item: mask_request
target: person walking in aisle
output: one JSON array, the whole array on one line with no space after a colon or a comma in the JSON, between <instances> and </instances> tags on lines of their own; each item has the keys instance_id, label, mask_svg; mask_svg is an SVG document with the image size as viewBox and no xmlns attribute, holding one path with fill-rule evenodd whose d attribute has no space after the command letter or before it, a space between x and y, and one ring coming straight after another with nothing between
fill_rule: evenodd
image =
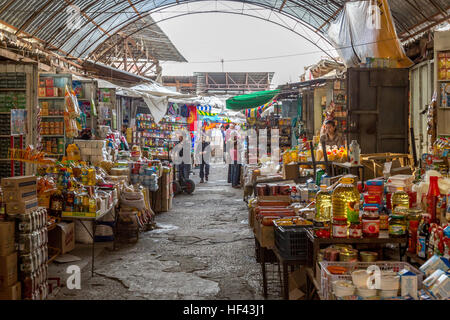
<instances>
[{"instance_id":1,"label":"person walking in aisle","mask_svg":"<svg viewBox=\"0 0 450 320\"><path fill-rule=\"evenodd\" d=\"M238 139L240 138L237 132L231 136L231 138L233 142L233 148L231 152L231 158L232 162L231 167L231 179L232 187L235 188L240 188L241 163L240 158L240 153Z\"/></svg>"},{"instance_id":2,"label":"person walking in aisle","mask_svg":"<svg viewBox=\"0 0 450 320\"><path fill-rule=\"evenodd\" d=\"M205 183L205 179L207 182L208 180L210 169L210 154L208 149L211 143L207 141L207 136L203 133L201 136L201 144L198 145L196 155L198 156L198 160L200 163L200 179L201 179L200 183Z\"/></svg>"},{"instance_id":3,"label":"person walking in aisle","mask_svg":"<svg viewBox=\"0 0 450 320\"><path fill-rule=\"evenodd\" d=\"M235 132L235 124L233 123L231 123L225 133L225 142L227 146L230 139L230 138L233 132ZM228 180L227 178L228 183L232 183L232 160L231 158L228 167ZM226 156L228 157L228 151L225 147ZM231 143L230 144L231 146Z\"/></svg>"}]
</instances>

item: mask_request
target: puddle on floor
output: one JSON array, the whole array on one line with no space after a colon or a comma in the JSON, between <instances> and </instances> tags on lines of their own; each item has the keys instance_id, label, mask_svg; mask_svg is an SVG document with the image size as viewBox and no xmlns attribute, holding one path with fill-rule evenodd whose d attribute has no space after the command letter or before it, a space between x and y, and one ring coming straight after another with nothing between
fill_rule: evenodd
<instances>
[{"instance_id":1,"label":"puddle on floor","mask_svg":"<svg viewBox=\"0 0 450 320\"><path fill-rule=\"evenodd\" d=\"M178 227L173 225L161 224L157 223L157 229L155 229L151 231L148 232L148 234L158 234L167 232L172 231L180 228Z\"/></svg>"}]
</instances>

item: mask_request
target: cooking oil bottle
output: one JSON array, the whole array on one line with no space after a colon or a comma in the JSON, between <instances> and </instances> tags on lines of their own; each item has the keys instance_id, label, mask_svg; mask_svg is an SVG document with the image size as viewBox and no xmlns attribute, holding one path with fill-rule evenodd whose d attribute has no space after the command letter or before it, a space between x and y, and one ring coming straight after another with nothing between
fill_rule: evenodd
<instances>
[{"instance_id":1,"label":"cooking oil bottle","mask_svg":"<svg viewBox=\"0 0 450 320\"><path fill-rule=\"evenodd\" d=\"M405 192L403 187L398 187L396 192L393 194L391 198L391 202L392 212L395 212L397 208L398 209L409 209L409 197L408 193Z\"/></svg>"},{"instance_id":2,"label":"cooking oil bottle","mask_svg":"<svg viewBox=\"0 0 450 320\"><path fill-rule=\"evenodd\" d=\"M357 189L354 185L354 179L345 177L342 178L340 183L334 190L332 194L332 212L333 218L347 218L348 222L359 222L359 211L360 195Z\"/></svg>"},{"instance_id":3,"label":"cooking oil bottle","mask_svg":"<svg viewBox=\"0 0 450 320\"><path fill-rule=\"evenodd\" d=\"M319 221L327 221L331 220L332 198L330 193L327 189L327 185L321 185L320 187L320 191L317 193L315 201L316 201L316 214L315 219Z\"/></svg>"}]
</instances>

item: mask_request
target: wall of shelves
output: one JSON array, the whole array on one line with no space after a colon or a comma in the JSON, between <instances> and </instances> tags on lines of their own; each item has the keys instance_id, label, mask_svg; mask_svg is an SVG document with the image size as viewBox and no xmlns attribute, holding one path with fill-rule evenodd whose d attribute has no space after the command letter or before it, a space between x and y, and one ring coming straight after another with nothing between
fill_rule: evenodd
<instances>
[{"instance_id":1,"label":"wall of shelves","mask_svg":"<svg viewBox=\"0 0 450 320\"><path fill-rule=\"evenodd\" d=\"M49 156L58 157L65 154L66 146L68 142L65 136L64 109L65 105L65 90L66 84L69 88L72 88L72 74L62 74L40 73L39 75L38 90L38 100L41 111L41 141L43 149Z\"/></svg>"},{"instance_id":2,"label":"wall of shelves","mask_svg":"<svg viewBox=\"0 0 450 320\"><path fill-rule=\"evenodd\" d=\"M435 32L434 46L435 86L437 93L437 136L450 136L450 31L443 31L441 32Z\"/></svg>"},{"instance_id":3,"label":"wall of shelves","mask_svg":"<svg viewBox=\"0 0 450 320\"><path fill-rule=\"evenodd\" d=\"M8 158L8 152L11 142L11 109L24 109L28 112L26 121L27 131L23 138L23 145L19 146L19 137L14 138L14 143L15 147L23 147L34 144L35 138L34 123L34 107L37 103L37 66L32 64L4 62L0 64L0 177L7 177L12 175L11 168L11 162ZM23 174L31 174L32 170L32 165L16 162L14 164L14 175L20 175L20 166L23 165Z\"/></svg>"}]
</instances>

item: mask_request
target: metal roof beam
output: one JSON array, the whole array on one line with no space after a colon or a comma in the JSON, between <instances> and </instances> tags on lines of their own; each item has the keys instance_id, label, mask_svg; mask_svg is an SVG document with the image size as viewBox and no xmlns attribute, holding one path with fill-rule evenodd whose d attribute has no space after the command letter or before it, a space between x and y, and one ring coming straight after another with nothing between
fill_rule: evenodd
<instances>
[{"instance_id":1,"label":"metal roof beam","mask_svg":"<svg viewBox=\"0 0 450 320\"><path fill-rule=\"evenodd\" d=\"M45 4L38 9L21 25L16 32L16 35L18 35L26 28L30 25L37 16L51 4L54 0L48 0Z\"/></svg>"}]
</instances>

